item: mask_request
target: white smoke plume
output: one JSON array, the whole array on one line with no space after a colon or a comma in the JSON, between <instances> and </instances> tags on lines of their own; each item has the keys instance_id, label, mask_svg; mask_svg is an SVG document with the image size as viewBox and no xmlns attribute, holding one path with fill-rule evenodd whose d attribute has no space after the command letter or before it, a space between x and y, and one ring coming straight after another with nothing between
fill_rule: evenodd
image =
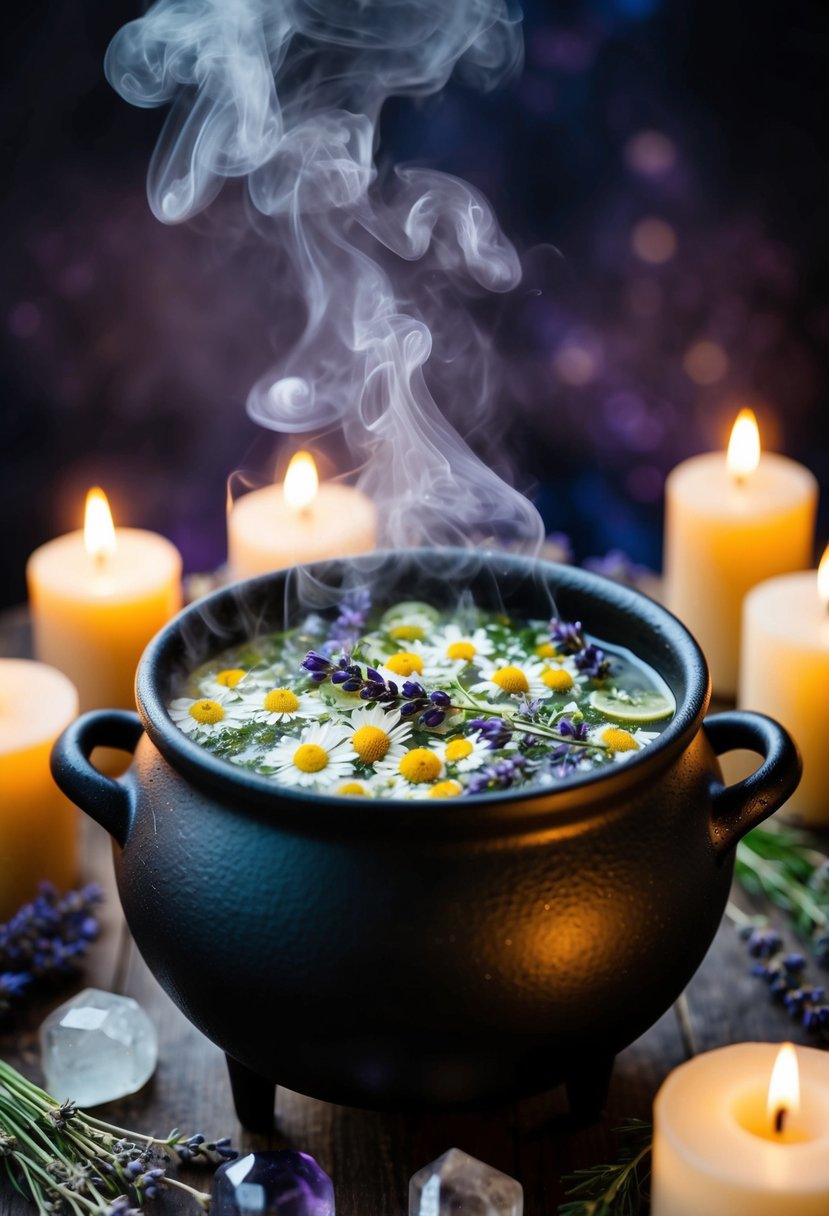
<instances>
[{"instance_id":1,"label":"white smoke plume","mask_svg":"<svg viewBox=\"0 0 829 1216\"><path fill-rule=\"evenodd\" d=\"M374 161L381 108L390 95L426 95L440 90L454 70L479 88L491 88L519 65L522 51L519 17L506 0L157 0L144 16L121 29L107 51L106 76L123 97L138 106L172 105L150 166L147 192L154 214L165 223L180 223L206 207L229 178L245 179L250 213L260 233L288 255L291 282L278 293L293 322L293 336L249 394L248 411L253 419L280 433L341 429L359 473L359 486L377 502L386 545L501 543L534 551L542 541L543 525L533 505L482 462L454 427L479 436L497 403L494 399L491 343L470 318L467 301L477 293L510 291L520 280L519 260L484 198L463 181L436 171L407 167L380 175Z\"/></svg>"}]
</instances>

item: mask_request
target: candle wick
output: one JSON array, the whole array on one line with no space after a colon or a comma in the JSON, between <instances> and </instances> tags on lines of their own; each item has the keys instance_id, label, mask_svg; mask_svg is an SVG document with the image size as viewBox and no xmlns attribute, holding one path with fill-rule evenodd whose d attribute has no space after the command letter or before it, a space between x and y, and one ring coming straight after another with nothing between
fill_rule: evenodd
<instances>
[{"instance_id":1,"label":"candle wick","mask_svg":"<svg viewBox=\"0 0 829 1216\"><path fill-rule=\"evenodd\" d=\"M774 1118L774 1129L776 1134L779 1135L783 1133L787 1112L786 1108L781 1106L776 1110Z\"/></svg>"},{"instance_id":2,"label":"candle wick","mask_svg":"<svg viewBox=\"0 0 829 1216\"><path fill-rule=\"evenodd\" d=\"M105 550L100 549L95 552L93 559L96 571L104 571L108 565L108 555Z\"/></svg>"}]
</instances>

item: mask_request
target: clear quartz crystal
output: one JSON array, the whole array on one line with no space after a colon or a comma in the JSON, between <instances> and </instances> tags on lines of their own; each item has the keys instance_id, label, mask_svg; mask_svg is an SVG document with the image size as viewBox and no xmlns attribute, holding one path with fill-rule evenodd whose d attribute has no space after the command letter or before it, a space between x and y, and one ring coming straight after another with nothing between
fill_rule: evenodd
<instances>
[{"instance_id":1,"label":"clear quartz crystal","mask_svg":"<svg viewBox=\"0 0 829 1216\"><path fill-rule=\"evenodd\" d=\"M90 1107L133 1093L145 1083L155 1070L157 1059L157 1038L155 1028L145 1012L133 999L95 989L86 989L54 1010L40 1026L42 1062L48 1091L60 1101L69 1100L81 1107Z\"/></svg>"},{"instance_id":2,"label":"clear quartz crystal","mask_svg":"<svg viewBox=\"0 0 829 1216\"><path fill-rule=\"evenodd\" d=\"M440 1157L413 1175L409 1185L409 1216L523 1216L523 1190L517 1180L453 1147Z\"/></svg>"}]
</instances>

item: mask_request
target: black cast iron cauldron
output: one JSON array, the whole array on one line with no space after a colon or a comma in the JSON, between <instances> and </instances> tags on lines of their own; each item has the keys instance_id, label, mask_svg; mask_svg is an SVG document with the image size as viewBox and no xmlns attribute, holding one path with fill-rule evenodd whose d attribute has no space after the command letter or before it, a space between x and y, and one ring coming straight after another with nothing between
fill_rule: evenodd
<instances>
[{"instance_id":1,"label":"black cast iron cauldron","mask_svg":"<svg viewBox=\"0 0 829 1216\"><path fill-rule=\"evenodd\" d=\"M497 554L426 550L379 555L269 575L223 589L185 610L154 638L140 662L137 679L138 716L121 710L87 713L68 728L54 747L52 772L64 792L113 834L117 880L128 924L150 968L186 1016L227 1053L238 1114L252 1128L272 1123L274 1082L321 1099L371 1107L427 1108L504 1100L567 1082L572 1111L586 1117L600 1108L614 1055L652 1024L680 993L704 956L724 912L737 840L781 805L798 783L800 764L795 747L780 725L755 713L727 712L703 720L710 694L706 664L696 643L674 617L642 595L577 569ZM629 647L659 671L677 696L678 713L660 738L622 765L545 790L412 803L333 798L280 788L203 750L175 727L165 709L181 673L259 630L272 631L300 619L300 600L319 574L334 583L368 569L387 602L414 598L453 605L466 584L479 604L542 619L556 611L606 641ZM724 789L717 756L736 747L758 751L764 761L748 780ZM135 750L133 765L117 782L95 770L88 757L98 745Z\"/></svg>"}]
</instances>

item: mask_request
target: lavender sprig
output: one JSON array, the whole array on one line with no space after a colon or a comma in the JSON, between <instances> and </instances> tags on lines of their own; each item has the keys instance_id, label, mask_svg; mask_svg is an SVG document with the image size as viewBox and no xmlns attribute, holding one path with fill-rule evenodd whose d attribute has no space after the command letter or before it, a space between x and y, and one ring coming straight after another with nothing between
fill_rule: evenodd
<instances>
[{"instance_id":1,"label":"lavender sprig","mask_svg":"<svg viewBox=\"0 0 829 1216\"><path fill-rule=\"evenodd\" d=\"M815 1033L825 1042L829 1042L829 1005L825 998L825 988L807 983L805 957L799 953L786 951L782 938L775 931L762 926L745 925L741 931L747 942L748 953L754 961L751 974L766 981L773 999L784 1006L791 1017L799 1021L806 1029Z\"/></svg>"},{"instance_id":2,"label":"lavender sprig","mask_svg":"<svg viewBox=\"0 0 829 1216\"><path fill-rule=\"evenodd\" d=\"M15 1001L26 995L38 984L63 980L77 972L90 944L98 935L99 927L95 909L104 897L101 889L94 883L61 896L53 885L44 882L40 886L38 895L33 901L23 906L6 924L0 925L0 1015L7 1014Z\"/></svg>"},{"instance_id":3,"label":"lavender sprig","mask_svg":"<svg viewBox=\"0 0 829 1216\"><path fill-rule=\"evenodd\" d=\"M331 655L340 652L350 652L359 640L364 632L371 609L371 597L368 587L358 587L347 592L340 603L337 617L331 627L325 649Z\"/></svg>"},{"instance_id":4,"label":"lavender sprig","mask_svg":"<svg viewBox=\"0 0 829 1216\"><path fill-rule=\"evenodd\" d=\"M526 757L518 756L502 760L493 765L483 766L473 774L467 784L466 793L475 794L498 790L508 789L524 776L529 763Z\"/></svg>"},{"instance_id":5,"label":"lavender sprig","mask_svg":"<svg viewBox=\"0 0 829 1216\"><path fill-rule=\"evenodd\" d=\"M567 622L553 617L550 621L550 635L552 641L561 652L575 657L575 664L578 670L591 678L604 679L609 673L611 665L610 660L598 646L587 641L581 622Z\"/></svg>"},{"instance_id":6,"label":"lavender sprig","mask_svg":"<svg viewBox=\"0 0 829 1216\"><path fill-rule=\"evenodd\" d=\"M15 1187L34 1201L40 1213L69 1213L73 1216L125 1216L142 1208L146 1201L157 1197L162 1186L184 1191L206 1209L211 1197L167 1175L170 1150L182 1160L213 1165L238 1156L227 1137L210 1143L200 1132L186 1138L176 1129L164 1140L119 1128L86 1114L70 1102L61 1103L0 1060L0 1164Z\"/></svg>"},{"instance_id":7,"label":"lavender sprig","mask_svg":"<svg viewBox=\"0 0 829 1216\"><path fill-rule=\"evenodd\" d=\"M416 718L419 724L432 729L442 724L449 710L454 709L449 695L441 690L427 692L418 682L406 679L401 686L394 681L384 679L376 669L366 665L364 676L362 666L352 662L349 655L345 654L335 661L316 651L309 651L301 666L308 672L312 681L318 684L328 681L349 693L357 693L362 700L398 706L402 718Z\"/></svg>"}]
</instances>

